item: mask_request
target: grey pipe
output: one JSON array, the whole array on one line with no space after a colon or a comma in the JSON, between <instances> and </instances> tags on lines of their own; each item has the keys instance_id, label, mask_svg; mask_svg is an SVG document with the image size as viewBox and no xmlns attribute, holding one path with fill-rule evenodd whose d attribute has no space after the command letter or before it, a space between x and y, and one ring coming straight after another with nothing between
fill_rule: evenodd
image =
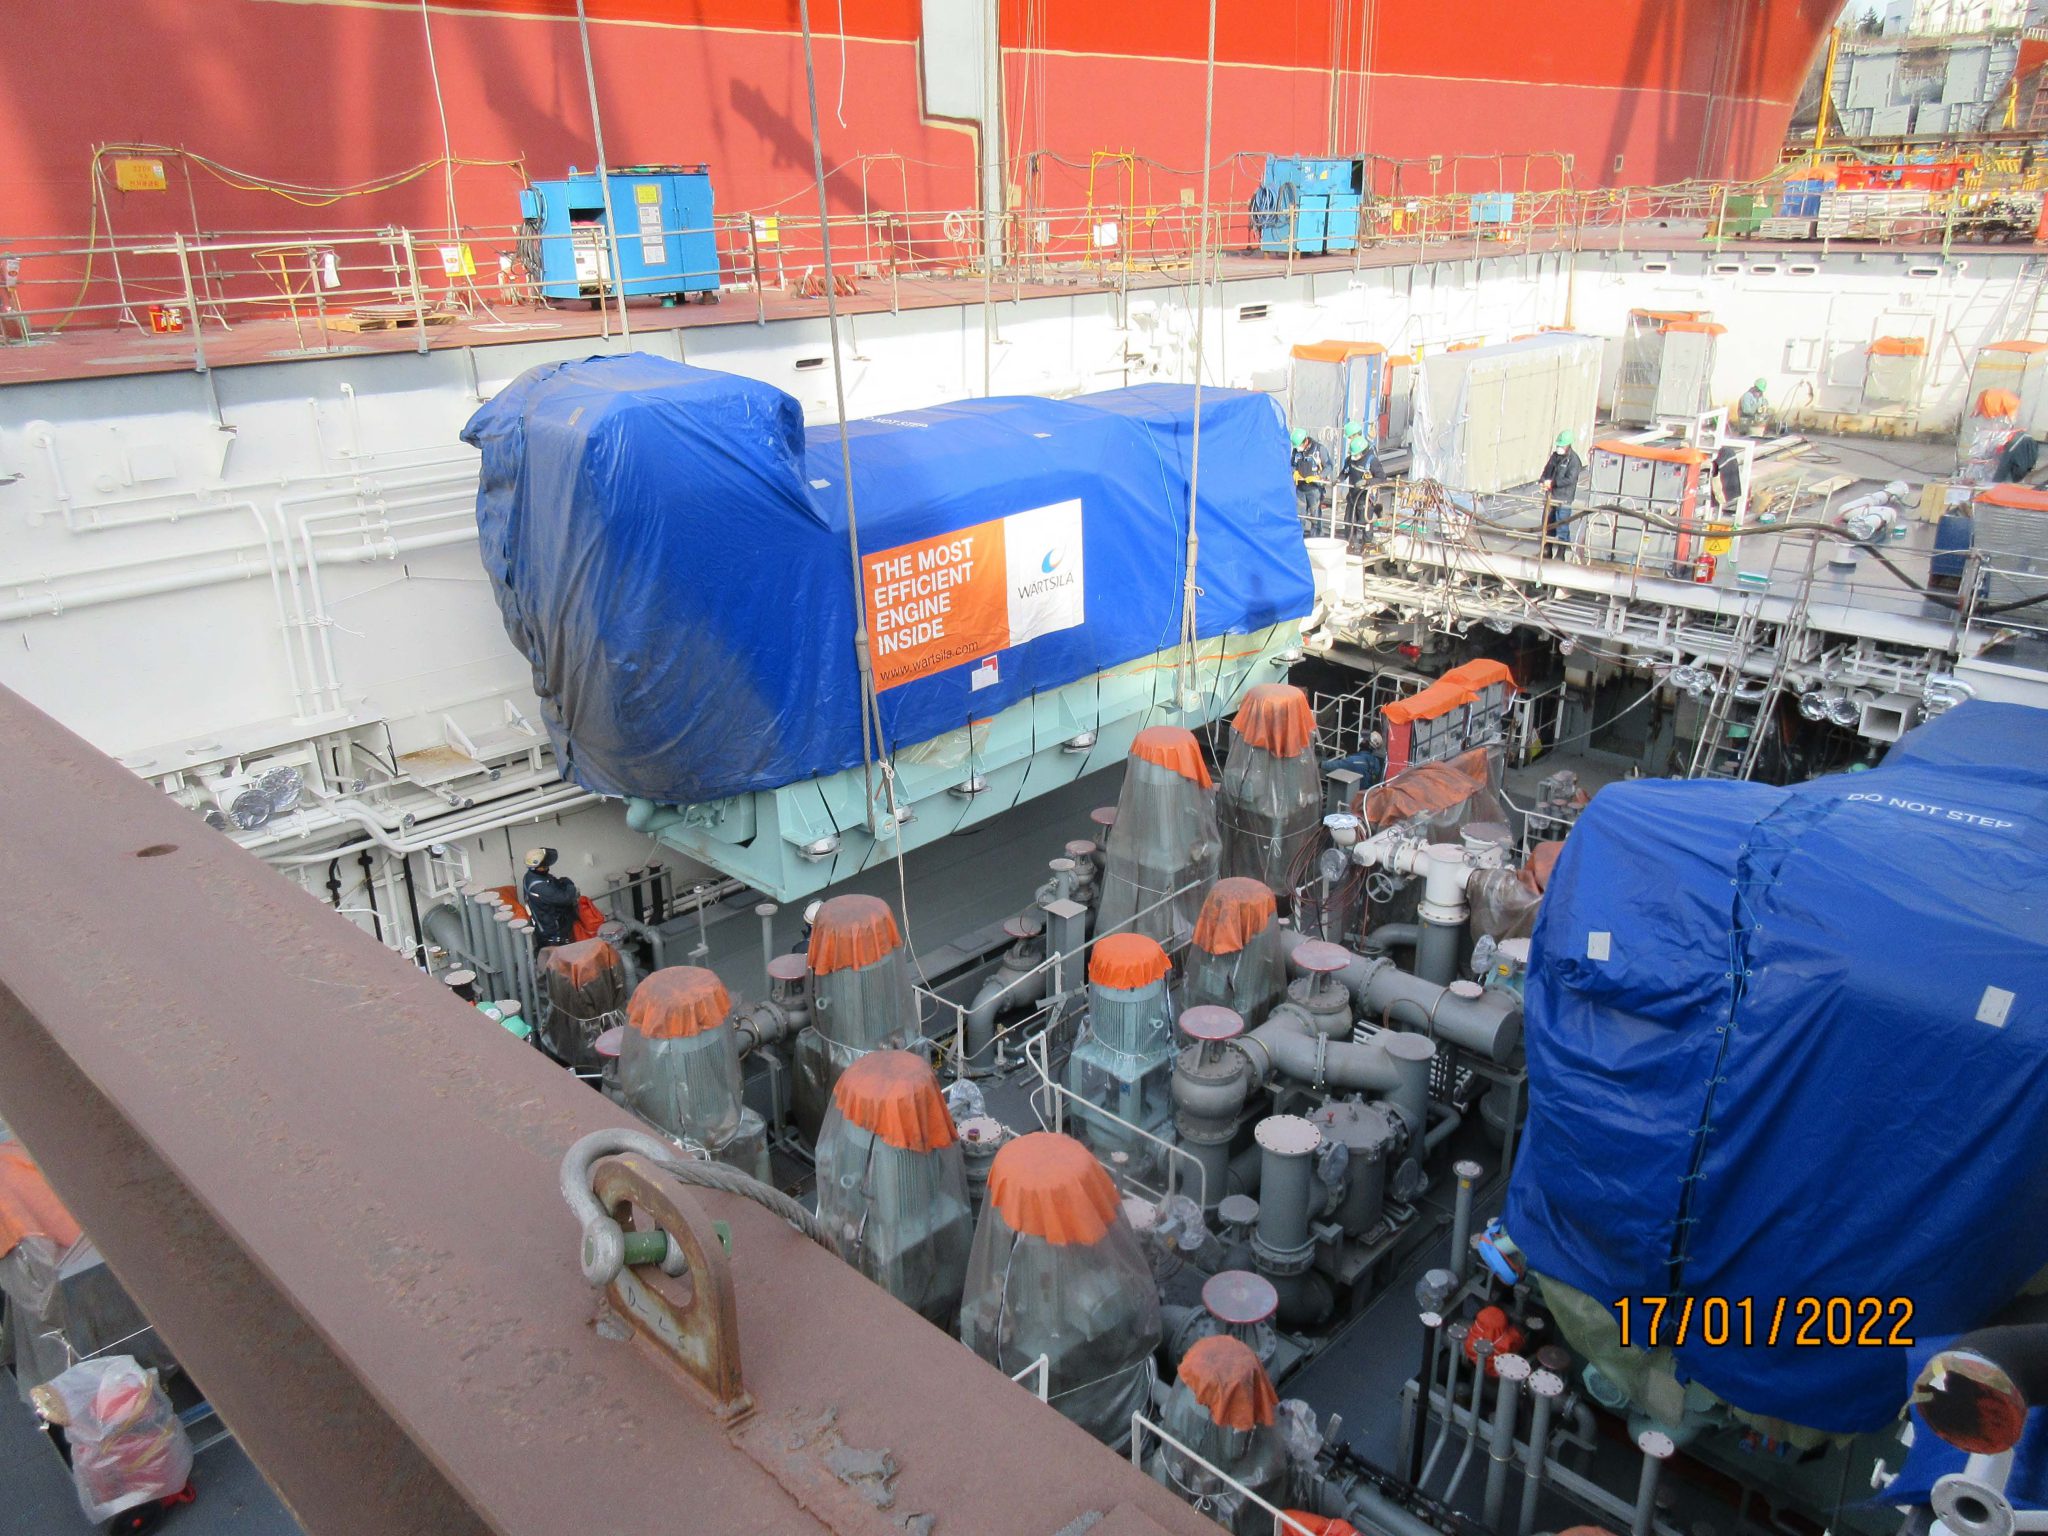
<instances>
[{"instance_id":1,"label":"grey pipe","mask_svg":"<svg viewBox=\"0 0 2048 1536\"><path fill-rule=\"evenodd\" d=\"M1531 1376L1529 1384L1532 1402L1528 1457L1517 1525L1517 1536L1532 1536L1545 1469L1553 1404L1563 1391L1562 1379L1548 1370L1539 1370Z\"/></svg>"},{"instance_id":2,"label":"grey pipe","mask_svg":"<svg viewBox=\"0 0 2048 1536\"><path fill-rule=\"evenodd\" d=\"M1454 1468L1442 1499L1445 1504L1453 1504L1477 1446L1484 1412L1483 1398L1489 1360L1494 1346L1491 1339L1481 1338L1474 1342L1475 1363L1473 1385L1465 1421L1465 1442L1458 1461Z\"/></svg>"},{"instance_id":3,"label":"grey pipe","mask_svg":"<svg viewBox=\"0 0 2048 1536\"><path fill-rule=\"evenodd\" d=\"M1460 998L1445 986L1402 971L1389 959L1355 955L1335 976L1352 996L1360 1017L1372 1023L1387 1019L1416 1027L1500 1063L1509 1060L1520 1041L1522 1016L1520 1004L1509 994L1489 989L1476 998ZM1283 934L1291 977L1308 973L1295 959L1301 945L1309 941L1307 936L1289 932Z\"/></svg>"},{"instance_id":4,"label":"grey pipe","mask_svg":"<svg viewBox=\"0 0 2048 1536\"><path fill-rule=\"evenodd\" d=\"M1000 1013L1035 1006L1043 999L1050 980L1050 970L1033 961L1033 969L1020 971L1011 966L1006 955L1005 962L982 983L969 1007L965 1023L965 1054L968 1061L977 1064L988 1049L996 1030L996 1019Z\"/></svg>"},{"instance_id":5,"label":"grey pipe","mask_svg":"<svg viewBox=\"0 0 2048 1536\"><path fill-rule=\"evenodd\" d=\"M1436 1046L1423 1036L1397 1031L1375 1031L1365 1040L1338 1040L1317 1035L1297 1013L1278 1012L1235 1044L1251 1064L1256 1081L1262 1086L1277 1074L1322 1090L1383 1093L1407 1123L1411 1135L1421 1135L1426 1125L1430 1068Z\"/></svg>"},{"instance_id":6,"label":"grey pipe","mask_svg":"<svg viewBox=\"0 0 2048 1536\"><path fill-rule=\"evenodd\" d=\"M1448 986L1457 976L1465 925L1425 920L1421 925L1420 938L1415 950L1415 972L1418 978L1438 986Z\"/></svg>"},{"instance_id":7,"label":"grey pipe","mask_svg":"<svg viewBox=\"0 0 2048 1536\"><path fill-rule=\"evenodd\" d=\"M1392 1536L1442 1536L1438 1530L1370 1485L1362 1483L1346 1491L1346 1495L1352 1511L1363 1517L1366 1528L1386 1531Z\"/></svg>"},{"instance_id":8,"label":"grey pipe","mask_svg":"<svg viewBox=\"0 0 2048 1536\"><path fill-rule=\"evenodd\" d=\"M421 919L424 941L441 949L460 965L473 965L474 957L469 948L468 934L463 913L469 904L463 902L458 904L443 903L430 908Z\"/></svg>"},{"instance_id":9,"label":"grey pipe","mask_svg":"<svg viewBox=\"0 0 2048 1536\"><path fill-rule=\"evenodd\" d=\"M1453 1169L1457 1179L1454 1207L1449 1267L1461 1286L1468 1276L1471 1252L1471 1220L1474 1184L1484 1171L1479 1164L1470 1160L1460 1160Z\"/></svg>"},{"instance_id":10,"label":"grey pipe","mask_svg":"<svg viewBox=\"0 0 2048 1536\"><path fill-rule=\"evenodd\" d=\"M1254 1135L1261 1149L1258 1219L1253 1250L1262 1263L1270 1263L1291 1273L1298 1262L1303 1269L1314 1254L1309 1228L1313 1157L1321 1142L1320 1131L1305 1118L1289 1115L1274 1115L1259 1122Z\"/></svg>"},{"instance_id":11,"label":"grey pipe","mask_svg":"<svg viewBox=\"0 0 2048 1536\"><path fill-rule=\"evenodd\" d=\"M763 965L764 973L775 957L775 948L773 936L773 920L780 908L774 902L763 902L756 905L753 909L760 921Z\"/></svg>"},{"instance_id":12,"label":"grey pipe","mask_svg":"<svg viewBox=\"0 0 2048 1536\"><path fill-rule=\"evenodd\" d=\"M1432 1104L1432 1111L1441 1110L1442 1117L1439 1124L1428 1131L1424 1138L1424 1153L1420 1161L1426 1162L1458 1129L1462 1123L1462 1115L1457 1111Z\"/></svg>"},{"instance_id":13,"label":"grey pipe","mask_svg":"<svg viewBox=\"0 0 2048 1536\"><path fill-rule=\"evenodd\" d=\"M534 956L532 923L526 919L515 919L507 925L508 937L514 947L515 992L522 1004L522 1011L530 1026L538 1015L538 978Z\"/></svg>"},{"instance_id":14,"label":"grey pipe","mask_svg":"<svg viewBox=\"0 0 2048 1536\"><path fill-rule=\"evenodd\" d=\"M1642 1467L1632 1521L1631 1536L1650 1536L1654 1522L1655 1501L1662 1464L1675 1450L1674 1442L1662 1432L1653 1429L1642 1432L1637 1442L1642 1452Z\"/></svg>"},{"instance_id":15,"label":"grey pipe","mask_svg":"<svg viewBox=\"0 0 2048 1536\"><path fill-rule=\"evenodd\" d=\"M1504 1514L1508 1475L1515 1458L1515 1437L1521 1383L1531 1374L1528 1360L1517 1353L1504 1353L1494 1361L1498 1383L1489 1449L1489 1462L1483 1497L1482 1519L1491 1530L1500 1531Z\"/></svg>"},{"instance_id":16,"label":"grey pipe","mask_svg":"<svg viewBox=\"0 0 2048 1536\"><path fill-rule=\"evenodd\" d=\"M1406 948L1412 951L1420 941L1420 925L1416 923L1390 923L1377 926L1366 934L1361 943L1361 954L1366 958L1380 958L1387 949Z\"/></svg>"},{"instance_id":17,"label":"grey pipe","mask_svg":"<svg viewBox=\"0 0 2048 1536\"><path fill-rule=\"evenodd\" d=\"M1449 1364L1444 1393L1444 1411L1438 1434L1415 1485L1419 1490L1427 1487L1451 1434L1456 1418L1457 1389L1464 1341L1469 1332L1469 1325L1461 1321L1450 1324L1443 1333L1448 1345ZM1426 1397L1434 1398L1434 1382L1423 1384ZM1427 1418L1427 1404L1422 1415L1425 1422Z\"/></svg>"},{"instance_id":18,"label":"grey pipe","mask_svg":"<svg viewBox=\"0 0 2048 1536\"><path fill-rule=\"evenodd\" d=\"M477 945L476 950L480 983L487 983L485 990L495 987L497 962L493 938L495 916L501 904L493 894L479 893L471 897Z\"/></svg>"},{"instance_id":19,"label":"grey pipe","mask_svg":"<svg viewBox=\"0 0 2048 1536\"><path fill-rule=\"evenodd\" d=\"M487 943L492 957L493 973L493 997L508 997L513 995L516 982L516 970L510 942L509 926L514 916L508 908L500 907L491 914Z\"/></svg>"}]
</instances>

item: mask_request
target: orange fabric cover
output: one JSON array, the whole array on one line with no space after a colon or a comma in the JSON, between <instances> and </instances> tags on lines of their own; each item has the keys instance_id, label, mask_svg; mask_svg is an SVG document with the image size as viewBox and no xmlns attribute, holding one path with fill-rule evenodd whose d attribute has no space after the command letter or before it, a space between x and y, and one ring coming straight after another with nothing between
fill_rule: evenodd
<instances>
[{"instance_id":1,"label":"orange fabric cover","mask_svg":"<svg viewBox=\"0 0 2048 1536\"><path fill-rule=\"evenodd\" d=\"M1341 362L1353 356L1381 353L1386 349L1378 343L1351 341L1325 341L1313 343L1296 344L1291 350L1291 356L1296 359L1331 362Z\"/></svg>"},{"instance_id":2,"label":"orange fabric cover","mask_svg":"<svg viewBox=\"0 0 2048 1536\"><path fill-rule=\"evenodd\" d=\"M1368 790L1362 798L1362 816L1373 827L1386 826L1418 814L1448 810L1489 787L1485 748L1473 749L1447 761L1417 765Z\"/></svg>"},{"instance_id":3,"label":"orange fabric cover","mask_svg":"<svg viewBox=\"0 0 2048 1536\"><path fill-rule=\"evenodd\" d=\"M1246 692L1232 724L1236 733L1250 744L1280 757L1293 758L1307 750L1314 739L1314 717L1306 694L1301 689L1285 683L1266 683L1253 686Z\"/></svg>"},{"instance_id":4,"label":"orange fabric cover","mask_svg":"<svg viewBox=\"0 0 2048 1536\"><path fill-rule=\"evenodd\" d=\"M1443 677L1416 693L1388 704L1381 711L1385 723L1391 726L1411 723L1416 720L1435 719L1458 707L1476 702L1476 696L1464 685Z\"/></svg>"},{"instance_id":5,"label":"orange fabric cover","mask_svg":"<svg viewBox=\"0 0 2048 1536\"><path fill-rule=\"evenodd\" d=\"M27 1236L44 1236L62 1250L68 1250L82 1235L80 1227L53 1191L36 1163L18 1142L0 1142L0 1258L4 1258Z\"/></svg>"},{"instance_id":6,"label":"orange fabric cover","mask_svg":"<svg viewBox=\"0 0 2048 1536\"><path fill-rule=\"evenodd\" d=\"M729 995L722 981L712 971L690 966L662 968L649 974L634 991L627 1008L628 1025L648 1039L684 1038L705 1032L723 1023L732 1008Z\"/></svg>"},{"instance_id":7,"label":"orange fabric cover","mask_svg":"<svg viewBox=\"0 0 2048 1536\"><path fill-rule=\"evenodd\" d=\"M1294 1528L1298 1526L1310 1536L1361 1536L1354 1525L1339 1518L1290 1509L1285 1509L1283 1513L1288 1523L1280 1528L1288 1536L1301 1536Z\"/></svg>"},{"instance_id":8,"label":"orange fabric cover","mask_svg":"<svg viewBox=\"0 0 2048 1536\"><path fill-rule=\"evenodd\" d=\"M1715 322L1700 320L1678 320L1667 323L1663 328L1666 332L1676 332L1699 333L1714 335L1726 334L1727 327Z\"/></svg>"},{"instance_id":9,"label":"orange fabric cover","mask_svg":"<svg viewBox=\"0 0 2048 1536\"><path fill-rule=\"evenodd\" d=\"M513 885L504 885L493 888L494 893L510 908L514 917L518 919L529 919L530 915L526 907L518 898L517 887Z\"/></svg>"},{"instance_id":10,"label":"orange fabric cover","mask_svg":"<svg viewBox=\"0 0 2048 1536\"><path fill-rule=\"evenodd\" d=\"M860 1057L845 1069L834 1088L834 1103L846 1119L898 1149L927 1153L952 1145L956 1139L954 1125L931 1067L923 1058L905 1050L877 1050Z\"/></svg>"},{"instance_id":11,"label":"orange fabric cover","mask_svg":"<svg viewBox=\"0 0 2048 1536\"><path fill-rule=\"evenodd\" d=\"M1059 1133L1035 1131L1005 1143L990 1164L987 1192L990 1201L1013 1231L1042 1239L1057 1246L1095 1244L1106 1234L1119 1210L1119 1197L1109 1174L1080 1141Z\"/></svg>"},{"instance_id":12,"label":"orange fabric cover","mask_svg":"<svg viewBox=\"0 0 2048 1536\"><path fill-rule=\"evenodd\" d=\"M1976 401L1975 414L1988 418L2009 418L2017 415L2021 403L2019 397L2011 391L1997 388L1983 390Z\"/></svg>"},{"instance_id":13,"label":"orange fabric cover","mask_svg":"<svg viewBox=\"0 0 2048 1536\"><path fill-rule=\"evenodd\" d=\"M1136 735L1129 755L1172 771L1204 788L1212 787L1212 780L1195 736L1183 727L1162 725L1146 728Z\"/></svg>"},{"instance_id":14,"label":"orange fabric cover","mask_svg":"<svg viewBox=\"0 0 2048 1536\"><path fill-rule=\"evenodd\" d=\"M596 939L606 919L601 910L588 897L578 895L578 915L572 931L573 938L578 941Z\"/></svg>"},{"instance_id":15,"label":"orange fabric cover","mask_svg":"<svg viewBox=\"0 0 2048 1536\"><path fill-rule=\"evenodd\" d=\"M1550 841L1537 844L1518 873L1518 881L1533 894L1540 895L1544 892L1564 845L1562 841Z\"/></svg>"},{"instance_id":16,"label":"orange fabric cover","mask_svg":"<svg viewBox=\"0 0 2048 1536\"><path fill-rule=\"evenodd\" d=\"M1594 444L1596 450L1609 452L1623 457L1652 460L1671 463L1700 465L1708 462L1709 455L1700 450L1678 446L1668 446L1617 439L1600 440Z\"/></svg>"},{"instance_id":17,"label":"orange fabric cover","mask_svg":"<svg viewBox=\"0 0 2048 1536\"><path fill-rule=\"evenodd\" d=\"M1640 318L1656 322L1665 327L1675 323L1692 322L1700 320L1706 312L1665 310L1636 309L1631 311L1632 317Z\"/></svg>"},{"instance_id":18,"label":"orange fabric cover","mask_svg":"<svg viewBox=\"0 0 2048 1536\"><path fill-rule=\"evenodd\" d=\"M1414 366L1416 359L1411 354L1398 354L1390 357L1387 364L1388 369L1408 367Z\"/></svg>"},{"instance_id":19,"label":"orange fabric cover","mask_svg":"<svg viewBox=\"0 0 2048 1536\"><path fill-rule=\"evenodd\" d=\"M883 898L866 895L843 895L825 901L812 928L807 951L808 966L816 976L872 964L900 947L900 934L894 914Z\"/></svg>"},{"instance_id":20,"label":"orange fabric cover","mask_svg":"<svg viewBox=\"0 0 2048 1536\"><path fill-rule=\"evenodd\" d=\"M1237 1431L1273 1424L1278 1400L1274 1387L1255 1353L1241 1340L1228 1334L1215 1334L1199 1340L1186 1354L1179 1365L1179 1377L1219 1426Z\"/></svg>"},{"instance_id":21,"label":"orange fabric cover","mask_svg":"<svg viewBox=\"0 0 2048 1536\"><path fill-rule=\"evenodd\" d=\"M541 966L543 973L561 973L573 985L584 986L598 979L607 971L619 968L620 958L617 951L608 941L592 938L548 949L543 952Z\"/></svg>"},{"instance_id":22,"label":"orange fabric cover","mask_svg":"<svg viewBox=\"0 0 2048 1536\"><path fill-rule=\"evenodd\" d=\"M1870 343L1867 349L1868 355L1891 356L1924 356L1926 349L1925 340L1915 337L1879 337Z\"/></svg>"},{"instance_id":23,"label":"orange fabric cover","mask_svg":"<svg viewBox=\"0 0 2048 1536\"><path fill-rule=\"evenodd\" d=\"M1443 676L1447 679L1476 692L1497 683L1504 684L1510 695L1517 690L1511 671L1504 663L1489 659L1476 659L1449 670Z\"/></svg>"},{"instance_id":24,"label":"orange fabric cover","mask_svg":"<svg viewBox=\"0 0 2048 1536\"><path fill-rule=\"evenodd\" d=\"M1210 891L1200 911L1193 932L1193 945L1214 956L1240 952L1252 937L1266 930L1276 918L1276 896L1262 881L1247 877L1233 877L1220 880Z\"/></svg>"},{"instance_id":25,"label":"orange fabric cover","mask_svg":"<svg viewBox=\"0 0 2048 1536\"><path fill-rule=\"evenodd\" d=\"M1150 937L1132 932L1117 932L1100 939L1091 947L1088 976L1092 984L1128 990L1146 986L1166 976L1172 965L1162 947Z\"/></svg>"},{"instance_id":26,"label":"orange fabric cover","mask_svg":"<svg viewBox=\"0 0 2048 1536\"><path fill-rule=\"evenodd\" d=\"M1987 343L1982 350L2027 354L2032 354L2048 351L2048 342L2033 340L2013 340Z\"/></svg>"},{"instance_id":27,"label":"orange fabric cover","mask_svg":"<svg viewBox=\"0 0 2048 1536\"><path fill-rule=\"evenodd\" d=\"M2048 511L2048 490L2016 484L2000 483L1979 490L1973 500L2027 511Z\"/></svg>"}]
</instances>

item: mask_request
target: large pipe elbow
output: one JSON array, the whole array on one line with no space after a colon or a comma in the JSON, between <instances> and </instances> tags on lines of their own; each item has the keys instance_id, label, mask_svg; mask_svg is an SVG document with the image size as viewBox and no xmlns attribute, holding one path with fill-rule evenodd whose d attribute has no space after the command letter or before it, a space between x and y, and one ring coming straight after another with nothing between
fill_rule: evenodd
<instances>
[{"instance_id":1,"label":"large pipe elbow","mask_svg":"<svg viewBox=\"0 0 2048 1536\"><path fill-rule=\"evenodd\" d=\"M1436 1047L1422 1035L1380 1030L1364 1041L1332 1039L1315 1033L1300 1016L1282 1009L1236 1043L1251 1064L1254 1077L1262 1085L1278 1075L1317 1089L1384 1095L1407 1123L1411 1135L1422 1135L1426 1122L1429 1074Z\"/></svg>"},{"instance_id":2,"label":"large pipe elbow","mask_svg":"<svg viewBox=\"0 0 2048 1536\"><path fill-rule=\"evenodd\" d=\"M1511 994L1491 989L1475 997L1462 996L1448 988L1400 970L1389 958L1354 955L1336 977L1351 995L1362 1019L1394 1021L1428 1033L1501 1064L1511 1059L1520 1042L1521 1007ZM1296 933L1286 936L1290 975L1308 974L1296 956L1309 937Z\"/></svg>"}]
</instances>

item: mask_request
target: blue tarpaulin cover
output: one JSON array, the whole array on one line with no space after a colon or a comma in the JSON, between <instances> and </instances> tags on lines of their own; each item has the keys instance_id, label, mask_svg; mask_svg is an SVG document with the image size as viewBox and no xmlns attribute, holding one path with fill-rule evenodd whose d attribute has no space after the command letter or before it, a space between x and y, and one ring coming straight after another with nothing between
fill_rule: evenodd
<instances>
[{"instance_id":1,"label":"blue tarpaulin cover","mask_svg":"<svg viewBox=\"0 0 2048 1536\"><path fill-rule=\"evenodd\" d=\"M1880 1428L1901 1411L1909 1379L1902 1347L1794 1343L1799 1297L1875 1297L1887 1310L1871 1337L1891 1339L1896 1297L1913 1309L1900 1338L1950 1335L1987 1322L2048 1259L2048 711L1973 701L1906 735L1878 769L1779 788L1743 783L1636 781L1602 790L1578 821L1549 883L1535 933L1525 1009L1531 1108L1504 1219L1534 1269L1611 1304L1624 1296L1747 1299L1759 1343L1710 1345L1695 1331L1674 1352L1678 1370L1741 1409L1836 1433ZM1789 1303L1776 1347L1761 1341L1782 1297Z\"/></svg>"},{"instance_id":2,"label":"blue tarpaulin cover","mask_svg":"<svg viewBox=\"0 0 2048 1536\"><path fill-rule=\"evenodd\" d=\"M597 792L687 804L791 783L861 763L855 600L838 429L805 430L797 401L769 384L643 356L552 364L527 371L476 413L462 435L483 453L477 511L482 555L510 635L533 665L535 689L566 776ZM902 551L902 584L876 585L876 606L906 617L895 631L877 619L877 673L910 667L879 694L886 740L893 749L959 729L1031 696L1170 646L1178 639L1194 409L1190 387L1154 385L1070 399L986 398L851 423L852 480L863 557ZM1252 632L1310 612L1313 585L1292 495L1287 434L1276 404L1263 394L1210 389L1201 398L1197 631L1202 638ZM954 634L886 655L883 647L919 634L908 604L957 602ZM946 536L978 528L998 559L926 569L970 548Z\"/></svg>"}]
</instances>

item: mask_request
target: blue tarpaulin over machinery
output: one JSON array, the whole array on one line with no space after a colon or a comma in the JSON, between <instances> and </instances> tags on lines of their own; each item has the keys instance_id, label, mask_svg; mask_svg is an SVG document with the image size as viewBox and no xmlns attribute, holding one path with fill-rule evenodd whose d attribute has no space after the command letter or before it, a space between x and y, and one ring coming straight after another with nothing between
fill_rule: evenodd
<instances>
[{"instance_id":1,"label":"blue tarpaulin over machinery","mask_svg":"<svg viewBox=\"0 0 2048 1536\"><path fill-rule=\"evenodd\" d=\"M484 453L477 510L482 552L510 636L533 664L535 690L565 775L600 793L687 808L862 768L855 591L837 427L806 432L797 401L767 383L635 355L531 369L475 414L463 436ZM1066 745L1076 773L1097 733L1119 757L1172 668L1144 664L1178 644L1193 428L1192 389L1155 384L1066 400L986 398L851 423L853 487L883 736L905 781L922 761L950 784ZM1202 396L1197 635L1251 639L1207 647L1189 725L1231 709L1260 659L1281 652L1314 599L1293 500L1279 408L1263 394L1211 389ZM863 818L827 793L781 835L840 833ZM723 850L751 840L757 827L736 811L706 833L724 846L677 845L732 868ZM916 750L939 739L959 741L958 762ZM747 875L787 892L793 878L749 868ZM1114 690L1101 675L1130 664L1135 674ZM953 828L928 823L910 844Z\"/></svg>"},{"instance_id":2,"label":"blue tarpaulin over machinery","mask_svg":"<svg viewBox=\"0 0 2048 1536\"><path fill-rule=\"evenodd\" d=\"M1663 1330L1677 1373L1745 1412L1835 1433L1875 1430L1897 1417L1910 1379L1902 1341L1954 1334L1986 1322L2048 1263L2048 936L2048 713L1972 701L1902 738L1879 769L1781 788L1742 783L1633 782L1603 790L1579 820L1546 891L1527 983L1528 1134L1511 1183L1505 1224L1535 1272L1599 1299L1673 1297ZM1731 1302L1735 1338L1711 1344L1702 1333L1707 1297ZM1672 1337L1687 1297L1695 1302L1691 1337ZM1829 1298L1850 1297L1851 1345L1837 1343L1845 1317Z\"/></svg>"}]
</instances>

